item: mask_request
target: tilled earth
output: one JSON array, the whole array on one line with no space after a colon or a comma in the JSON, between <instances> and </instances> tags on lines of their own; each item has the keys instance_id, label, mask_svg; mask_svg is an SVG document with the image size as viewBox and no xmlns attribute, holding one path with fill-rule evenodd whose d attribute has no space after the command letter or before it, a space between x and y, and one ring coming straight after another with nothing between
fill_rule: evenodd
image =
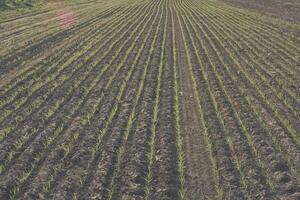
<instances>
[{"instance_id":1,"label":"tilled earth","mask_svg":"<svg viewBox=\"0 0 300 200\"><path fill-rule=\"evenodd\" d=\"M145 1L119 0L107 2L94 1L46 7L39 11L32 11L0 21L0 199L117 199L144 199L148 200L201 199L281 199L300 200L300 46L299 25L259 15L213 0L149 0Z\"/></svg>"}]
</instances>

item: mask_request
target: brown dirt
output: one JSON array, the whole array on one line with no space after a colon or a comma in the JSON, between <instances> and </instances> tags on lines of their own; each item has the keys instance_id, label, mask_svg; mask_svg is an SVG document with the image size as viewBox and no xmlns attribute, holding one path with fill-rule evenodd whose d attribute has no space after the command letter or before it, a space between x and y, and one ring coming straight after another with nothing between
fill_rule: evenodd
<instances>
[{"instance_id":1,"label":"brown dirt","mask_svg":"<svg viewBox=\"0 0 300 200\"><path fill-rule=\"evenodd\" d=\"M299 0L247 0L222 0L225 2L231 5L243 8L250 9L248 10L259 12L259 13L268 15L281 18L295 23L300 23L300 4Z\"/></svg>"},{"instance_id":2,"label":"brown dirt","mask_svg":"<svg viewBox=\"0 0 300 200\"><path fill-rule=\"evenodd\" d=\"M44 59L51 55L56 51L62 47L66 46L66 44L65 43L61 43L54 48L50 49L46 52L41 53L40 57L39 57L35 59L27 61L29 62L24 63L22 70L21 70L18 68L12 70L5 74L1 75L0 76L0 87L2 87L9 82L14 79L18 76L23 72L33 67Z\"/></svg>"},{"instance_id":3,"label":"brown dirt","mask_svg":"<svg viewBox=\"0 0 300 200\"><path fill-rule=\"evenodd\" d=\"M200 122L199 114L197 111L197 103L193 89L191 75L188 66L186 53L184 49L183 37L180 30L177 17L175 17L174 20L177 55L177 61L180 93L179 100L180 100L181 126L185 151L186 171L186 178L188 191L187 191L189 199L212 199L215 194L213 183L213 178L211 170L210 161L207 150L207 146L204 139L203 128Z\"/></svg>"}]
</instances>

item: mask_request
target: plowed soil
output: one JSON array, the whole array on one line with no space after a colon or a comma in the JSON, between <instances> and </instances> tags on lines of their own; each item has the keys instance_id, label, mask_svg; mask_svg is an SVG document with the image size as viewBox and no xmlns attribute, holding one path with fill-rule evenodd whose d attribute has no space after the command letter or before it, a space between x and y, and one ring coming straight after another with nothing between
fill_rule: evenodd
<instances>
[{"instance_id":1,"label":"plowed soil","mask_svg":"<svg viewBox=\"0 0 300 200\"><path fill-rule=\"evenodd\" d=\"M25 200L41 199L120 200L241 200L263 199L296 200L300 199L300 31L299 24L262 15L215 0L132 0L93 1L78 0L63 2L56 6L43 6L30 10L0 12L0 200L20 199ZM286 13L296 19L300 15Z\"/></svg>"}]
</instances>

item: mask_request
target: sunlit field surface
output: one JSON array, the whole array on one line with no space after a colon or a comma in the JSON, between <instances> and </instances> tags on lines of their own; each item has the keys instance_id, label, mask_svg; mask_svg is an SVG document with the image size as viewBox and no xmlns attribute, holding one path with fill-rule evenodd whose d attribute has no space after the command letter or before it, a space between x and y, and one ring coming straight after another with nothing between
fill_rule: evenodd
<instances>
[{"instance_id":1,"label":"sunlit field surface","mask_svg":"<svg viewBox=\"0 0 300 200\"><path fill-rule=\"evenodd\" d=\"M300 27L298 23L279 16L265 15L252 9L216 0L129 0L95 1L77 0L73 1L38 2L32 6L23 3L18 9L4 8L0 11L0 199L18 199L27 200L40 199L165 200L186 199L190 200L215 199L225 200L264 199L300 200Z\"/></svg>"}]
</instances>

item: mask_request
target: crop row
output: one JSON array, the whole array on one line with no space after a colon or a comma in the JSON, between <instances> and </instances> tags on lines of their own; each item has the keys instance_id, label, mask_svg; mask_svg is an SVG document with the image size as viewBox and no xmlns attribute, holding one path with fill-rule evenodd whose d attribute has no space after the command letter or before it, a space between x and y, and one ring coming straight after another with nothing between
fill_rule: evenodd
<instances>
[{"instance_id":1,"label":"crop row","mask_svg":"<svg viewBox=\"0 0 300 200\"><path fill-rule=\"evenodd\" d=\"M82 44L79 43L73 54L66 54L68 55L57 63L52 64L50 59L50 66L40 64L32 74L25 74L23 79L16 83L16 86L12 87L3 97L3 102L6 102L1 109L3 114L2 121L2 130L6 130L1 133L4 135L18 125L24 119L30 115L36 110L41 107L51 93L63 83L67 81L71 76L71 72L75 73L79 68L85 64L85 60L87 61L100 54L101 52L94 48L99 44L103 43L103 35L98 33L85 36L89 38L91 37L95 39L94 43L90 41L82 41ZM18 118L19 121L12 122L11 120ZM109 25L102 28L110 27L113 24L108 24ZM107 32L104 37L110 34L112 32ZM10 127L5 126L7 123ZM81 56L82 60L78 60ZM21 85L17 83L21 81ZM99 29L100 32L103 29ZM97 41L98 37L100 41ZM15 86L15 83L11 84ZM47 81L40 81L45 80Z\"/></svg>"},{"instance_id":2,"label":"crop row","mask_svg":"<svg viewBox=\"0 0 300 200\"><path fill-rule=\"evenodd\" d=\"M289 133L288 129L286 128L280 120L280 119L277 118L275 114L275 117L277 124L280 124L282 130L283 127L287 133L284 134L288 134L291 137L293 133ZM297 140L296 140L292 143L288 143L290 144L286 146L281 149L290 148L291 145L295 147L295 144L297 147ZM266 108L261 108L265 110L267 109L270 110L268 106L269 105L268 103L264 103L263 106ZM252 104L258 106L262 104L262 103L266 100L260 97L260 98L261 100L260 104ZM282 141L274 138L273 140L278 142ZM235 63L241 68L239 69L244 69L236 62ZM270 112L269 115L271 114L271 116L274 112L273 113L271 109L271 112L269 111ZM255 98L258 99L259 97L259 96L256 95ZM294 153L298 152L299 151L295 151L296 149L294 148ZM267 114L266 112L262 113L262 114L266 115ZM294 155L290 157L291 160L294 156L296 155ZM296 164L295 168L297 169L298 168L296 163L294 164ZM268 127L268 129L273 130L272 128ZM246 86L247 89L251 87L248 86ZM252 87L254 90L255 88L252 86ZM216 30L215 33L218 33ZM246 66L248 65L244 65L244 67ZM275 134L272 136L276 136ZM217 36L220 37L221 39L221 36ZM278 104L274 104L277 105L278 107ZM224 32L223 36L225 34ZM229 35L228 37L230 38ZM238 59L241 60L243 59ZM272 116L273 117L274 119L274 116ZM233 50L232 52L234 52ZM248 94L247 92L246 94Z\"/></svg>"},{"instance_id":3,"label":"crop row","mask_svg":"<svg viewBox=\"0 0 300 200\"><path fill-rule=\"evenodd\" d=\"M292 36L285 34L287 42L280 38L280 28L264 19L260 20L248 13L227 6L217 1L171 0L151 0L142 2L137 1L115 2L104 8L101 3L93 8L92 4L78 6L78 17L83 17L75 26L67 30L59 30L54 26L44 27L40 26L55 19L48 16L55 11L29 14L28 19L36 20L39 15L44 21L31 24L23 19L15 19L14 27L0 32L0 38L11 40L25 40L15 51L0 57L0 76L9 78L0 82L0 138L0 199L7 199L165 199L198 199L203 196L214 199L298 199L300 191L300 145L299 128L300 112L299 79L297 54L300 50L293 42ZM30 29L37 29L41 35L33 34ZM82 15L92 10L96 12L88 16ZM24 49L24 43L31 43ZM44 53L52 47L52 52Z\"/></svg>"},{"instance_id":4,"label":"crop row","mask_svg":"<svg viewBox=\"0 0 300 200\"><path fill-rule=\"evenodd\" d=\"M34 59L38 58L41 52L52 47L54 47L64 40L67 37L72 37L73 35L74 34L80 30L85 30L83 29L87 27L98 21L99 21L99 17L103 14L101 13L79 24L78 25L68 29L64 29L48 36L38 41L31 45L30 46L29 44L27 48L20 48L19 50L15 50L12 54L5 55L5 56L1 58L1 74L7 73L10 70L14 69L14 68L22 66L21 64L24 64L22 60Z\"/></svg>"},{"instance_id":5,"label":"crop row","mask_svg":"<svg viewBox=\"0 0 300 200\"><path fill-rule=\"evenodd\" d=\"M137 27L133 30L137 36L136 41L131 43L131 47L126 54L126 60L120 65L128 67L132 66L127 73L125 79L121 82L120 89L118 86L112 87L108 87L114 89L108 93L110 98L105 100L101 108L102 109L107 110L106 121L102 118L98 117L95 118L95 122L101 125L95 130L91 130L88 126L87 132L91 133L90 137L85 138L83 145L78 147L83 154L86 152L93 151L86 158L88 161L87 165L81 166L83 171L73 171L78 174L78 178L82 178L82 185L77 185L78 188L82 187L78 192L72 195L76 196L76 194L85 195L87 189L90 194L100 199L110 198L109 190L105 189L107 187L111 184L113 184L111 175L113 175L114 163L116 162L118 149L116 148L121 148L121 141L126 138L126 121L129 127L131 125L131 117L130 110L133 109L133 100L138 101L143 88L143 84L144 78L140 78L141 75L146 76L146 71L142 68L137 68L137 62L145 62L144 48L139 48L146 42L150 42L148 37L155 21L151 24L148 17L146 21L139 22L142 28ZM73 183L77 183L72 176L66 175L65 179L69 180ZM151 8L151 13L146 13L153 17L156 9ZM78 151L77 146L72 153L73 154ZM55 190L60 190L60 187L65 187L63 184ZM106 177L107 182L103 182L103 177ZM93 134L94 131L101 134ZM112 99L117 99L113 103ZM141 85L140 89L136 88ZM72 162L72 165L77 164ZM158 5L152 5L156 7Z\"/></svg>"},{"instance_id":6,"label":"crop row","mask_svg":"<svg viewBox=\"0 0 300 200\"><path fill-rule=\"evenodd\" d=\"M201 57L197 59L201 61L197 66L203 66L201 71L208 74L198 75L196 77L203 77L202 81L206 80L208 92L212 98L210 101L214 104L215 112L224 128L224 133L228 144L234 158L235 167L241 176L240 181L246 190L245 195L253 194L253 188L247 192L249 185L253 182L245 179L259 177L256 175L245 175L245 173L253 172L257 172L264 176L265 174L265 180L255 180L263 186L269 185L270 190L270 194L274 190L273 187L280 188L280 194L283 195L293 194L297 192L298 182L297 178L292 178L295 170L294 166L287 167L284 163L284 156L280 153L276 144L273 145L274 140L267 134L267 130L262 127L261 122L257 120L257 113L251 109L251 103L244 98L245 90L251 89L255 91L255 87L248 85L243 90L237 87L246 80L250 80L248 76L243 76L239 80L235 77L244 73L243 69L239 67L240 73L231 67L238 65L235 59L230 56L231 49L227 50L222 44L216 35L223 29L217 30L219 21L214 18L210 18L209 14L205 15L205 6L200 12L196 12L190 9L191 5L187 3L189 5L183 5L184 13L180 16L189 16L187 20L195 20L189 24L186 29L191 35L192 40L191 45L195 47L191 52L196 51L195 57ZM247 163L253 163L251 159L256 161L256 167ZM269 192L258 192L262 195L268 195ZM259 186L260 190L267 191L269 190ZM270 181L270 177L274 177L274 173L276 178ZM207 25L208 22L216 26ZM228 133L236 134L231 136ZM196 37L199 41L194 41ZM241 153L244 148L245 153ZM198 52L201 48L202 52ZM203 89L199 90L203 93ZM219 126L217 122L215 126ZM237 135L239 131L241 135ZM248 158L248 162L244 163ZM281 182L284 178L285 182ZM195 73L200 73L195 70Z\"/></svg>"},{"instance_id":7,"label":"crop row","mask_svg":"<svg viewBox=\"0 0 300 200\"><path fill-rule=\"evenodd\" d=\"M53 117L46 127L53 128L54 128L55 124L53 124L53 120L54 122L57 121ZM83 90L81 90L85 87L79 87L77 90L77 92L75 94L77 93L78 95L82 94ZM66 124L56 124L59 125L56 130L56 136L59 132L61 127L62 125L66 126L64 125ZM79 99L80 101L73 97L74 98L69 97L74 101L75 101L74 104L77 100L79 104L84 99ZM66 105L61 107L64 108L73 109L73 107L69 105ZM86 78L85 84L92 84L87 81L90 80L88 81L94 80L90 78L92 80L87 79ZM98 64L98 70L101 70L101 65ZM67 112L68 113L72 114L75 110ZM109 58L109 54L108 53L106 57ZM93 85L97 85L95 81ZM118 44L120 44L120 41L122 40L119 40ZM108 67L108 65L106 65L106 70ZM96 73L91 73L96 75L98 74ZM105 65L105 63L103 60L104 63L101 63ZM123 32L123 36L124 37L125 32L124 34ZM40 132L36 132L39 134L40 134ZM140 9L139 12L141 13ZM55 122L58 123L59 121ZM43 130L44 129L42 129L39 131ZM47 129L44 130L45 132ZM126 27L125 25L124 28ZM122 33L122 32L118 32L121 33ZM114 40L109 40L112 41ZM64 112L59 112L62 113ZM51 136L50 134L49 137ZM121 28L120 30L122 30ZM117 43L116 41L115 43ZM108 62L107 64L109 64ZM94 72L96 72L95 70ZM75 78L74 76L73 78ZM99 76L98 78L100 78ZM83 84L82 86L84 86ZM66 102L68 102L67 100ZM70 103L72 103L71 101ZM58 112L57 114L59 114ZM128 26L127 27L128 29ZM84 121L84 118L83 119ZM51 140L50 141L51 143Z\"/></svg>"}]
</instances>

